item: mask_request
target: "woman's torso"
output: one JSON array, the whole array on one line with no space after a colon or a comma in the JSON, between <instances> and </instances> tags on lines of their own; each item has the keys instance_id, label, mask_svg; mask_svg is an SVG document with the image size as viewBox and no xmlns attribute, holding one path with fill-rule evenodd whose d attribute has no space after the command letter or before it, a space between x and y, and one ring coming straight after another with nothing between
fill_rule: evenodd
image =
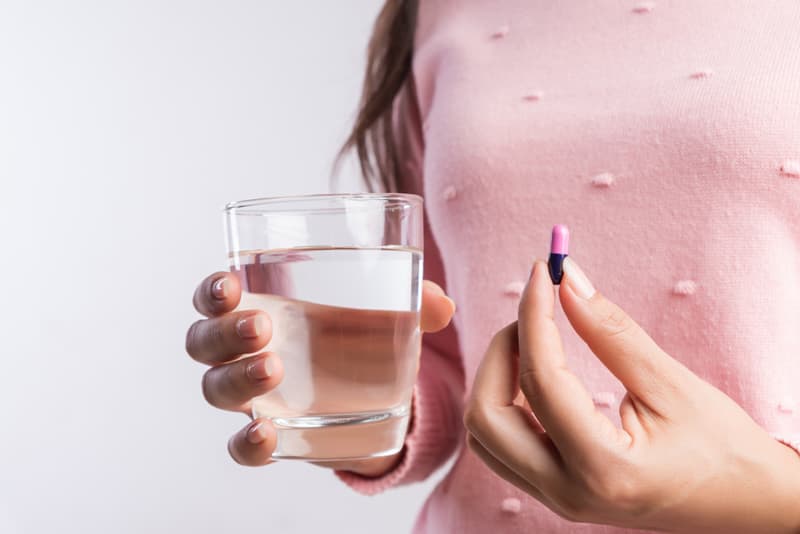
<instances>
[{"instance_id":1,"label":"woman's torso","mask_svg":"<svg viewBox=\"0 0 800 534\"><path fill-rule=\"evenodd\" d=\"M616 1L471 0L421 2L413 71L424 134L424 191L430 224L444 261L448 290L459 305L455 320L469 385L492 333L516 318L518 292L535 257L546 257L552 224L567 223L572 233L571 252L598 288L633 316L665 350L736 400L767 430L788 439L800 439L800 318L800 18L799 1L689 0L650 2ZM566 523L489 472L472 454L462 451L452 471L433 493L416 525L419 532L611 532L615 529ZM591 354L559 311L558 320L571 366L595 395L598 406L615 419L624 390Z\"/></svg>"}]
</instances>

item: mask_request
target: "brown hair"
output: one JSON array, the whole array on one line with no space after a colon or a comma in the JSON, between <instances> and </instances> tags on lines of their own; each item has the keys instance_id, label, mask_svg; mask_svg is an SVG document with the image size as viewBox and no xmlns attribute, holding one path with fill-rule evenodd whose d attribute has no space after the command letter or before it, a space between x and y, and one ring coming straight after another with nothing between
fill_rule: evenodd
<instances>
[{"instance_id":1,"label":"brown hair","mask_svg":"<svg viewBox=\"0 0 800 534\"><path fill-rule=\"evenodd\" d=\"M339 154L337 161L350 150L356 150L363 179L371 192L380 189L388 191L397 191L400 165L392 122L393 101L407 80L411 69L414 36L418 0L387 0L377 17L369 43L367 57L367 64L358 111L353 128Z\"/></svg>"}]
</instances>

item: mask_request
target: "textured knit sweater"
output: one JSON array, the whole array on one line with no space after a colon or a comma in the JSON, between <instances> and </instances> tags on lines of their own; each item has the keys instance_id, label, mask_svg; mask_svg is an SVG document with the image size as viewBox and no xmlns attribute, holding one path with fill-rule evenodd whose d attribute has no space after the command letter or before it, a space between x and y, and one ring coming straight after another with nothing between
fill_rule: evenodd
<instances>
[{"instance_id":1,"label":"textured knit sweater","mask_svg":"<svg viewBox=\"0 0 800 534\"><path fill-rule=\"evenodd\" d=\"M516 318L519 295L535 257L546 258L552 225L564 222L571 230L571 256L578 261L598 289L628 312L667 352L736 401L774 437L797 449L800 437L800 0L661 0L656 2L557 0L422 0L417 24L412 79L394 107L407 165L406 190L424 194L428 227L425 246L425 276L444 285L458 305L453 325L442 333L425 337L413 408L414 413L401 464L384 476L373 480L342 472L339 476L365 495L426 478L454 452L458 459L417 516L416 533L623 532L618 528L569 523L492 473L463 443L462 405L492 334ZM559 308L557 318L570 366L593 394L598 407L616 422L624 389L577 336Z\"/></svg>"}]
</instances>

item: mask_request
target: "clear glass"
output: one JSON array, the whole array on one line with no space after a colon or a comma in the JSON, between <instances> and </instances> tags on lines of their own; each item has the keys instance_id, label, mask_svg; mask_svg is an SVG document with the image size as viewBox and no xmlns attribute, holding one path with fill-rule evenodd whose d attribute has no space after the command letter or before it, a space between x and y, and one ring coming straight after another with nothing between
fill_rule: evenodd
<instances>
[{"instance_id":1,"label":"clear glass","mask_svg":"<svg viewBox=\"0 0 800 534\"><path fill-rule=\"evenodd\" d=\"M243 291L239 309L262 309L272 318L273 336L266 349L280 356L285 374L278 388L252 401L253 417L268 417L277 429L278 444L272 458L314 460L360 459L394 454L402 448L409 420L411 396L419 361L421 334L419 326L423 253L423 199L413 194L346 194L257 199L231 203L225 208L226 240L231 271L239 277Z\"/></svg>"}]
</instances>

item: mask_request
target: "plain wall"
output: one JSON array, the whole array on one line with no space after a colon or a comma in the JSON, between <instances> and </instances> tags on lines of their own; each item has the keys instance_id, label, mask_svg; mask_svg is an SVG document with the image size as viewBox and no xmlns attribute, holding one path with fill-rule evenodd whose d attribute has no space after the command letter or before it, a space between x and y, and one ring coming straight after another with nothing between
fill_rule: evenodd
<instances>
[{"instance_id":1,"label":"plain wall","mask_svg":"<svg viewBox=\"0 0 800 534\"><path fill-rule=\"evenodd\" d=\"M367 499L349 490L328 471L293 462L256 469L236 466L226 453L227 437L247 422L246 416L217 411L204 403L199 386L203 368L184 354L184 330L198 317L190 305L194 287L207 273L226 268L220 210L226 201L260 196L327 191L331 161L354 116L369 29L381 2L374 0L279 2L275 0L215 2L204 0L59 1L7 0L0 3L0 179L2 238L2 369L0 373L0 533L15 533L408 532L432 481ZM358 183L350 173L348 190Z\"/></svg>"}]
</instances>

